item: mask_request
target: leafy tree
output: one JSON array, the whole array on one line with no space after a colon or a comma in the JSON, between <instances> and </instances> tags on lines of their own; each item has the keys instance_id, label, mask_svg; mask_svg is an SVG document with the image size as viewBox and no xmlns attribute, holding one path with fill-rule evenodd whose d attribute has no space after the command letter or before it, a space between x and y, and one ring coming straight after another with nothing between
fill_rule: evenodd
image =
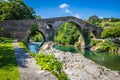
<instances>
[{"instance_id":1,"label":"leafy tree","mask_svg":"<svg viewBox=\"0 0 120 80\"><path fill-rule=\"evenodd\" d=\"M34 9L26 5L23 1L24 0L10 0L6 1L2 0L1 2L0 0L0 20L14 20L29 19L34 19L35 17L35 11L33 10Z\"/></svg>"},{"instance_id":2,"label":"leafy tree","mask_svg":"<svg viewBox=\"0 0 120 80\"><path fill-rule=\"evenodd\" d=\"M30 28L31 33L37 31L39 26L37 24L33 24Z\"/></svg>"},{"instance_id":3,"label":"leafy tree","mask_svg":"<svg viewBox=\"0 0 120 80\"><path fill-rule=\"evenodd\" d=\"M36 31L32 33L31 33L29 37L30 40L34 42L42 42L43 41L43 37L41 33L37 31Z\"/></svg>"},{"instance_id":4,"label":"leafy tree","mask_svg":"<svg viewBox=\"0 0 120 80\"><path fill-rule=\"evenodd\" d=\"M94 24L99 21L99 20L98 16L94 15L92 16L90 16L87 21L88 22L92 24Z\"/></svg>"},{"instance_id":5,"label":"leafy tree","mask_svg":"<svg viewBox=\"0 0 120 80\"><path fill-rule=\"evenodd\" d=\"M35 19L41 19L41 16L37 15L35 15Z\"/></svg>"},{"instance_id":6,"label":"leafy tree","mask_svg":"<svg viewBox=\"0 0 120 80\"><path fill-rule=\"evenodd\" d=\"M120 27L110 27L112 28L107 28L103 30L102 35L101 33L102 38L111 38L120 37Z\"/></svg>"},{"instance_id":7,"label":"leafy tree","mask_svg":"<svg viewBox=\"0 0 120 80\"><path fill-rule=\"evenodd\" d=\"M80 33L76 27L77 26L75 26L72 24L68 22L59 27L58 31L54 39L55 39L55 41L61 44L66 45L74 45L75 42L78 41L78 37L80 36Z\"/></svg>"}]
</instances>

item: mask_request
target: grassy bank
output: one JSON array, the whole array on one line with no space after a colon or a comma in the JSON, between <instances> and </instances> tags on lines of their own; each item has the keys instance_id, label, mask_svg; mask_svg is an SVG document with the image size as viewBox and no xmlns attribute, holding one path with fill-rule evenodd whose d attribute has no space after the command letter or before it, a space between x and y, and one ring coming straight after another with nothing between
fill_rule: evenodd
<instances>
[{"instance_id":1,"label":"grassy bank","mask_svg":"<svg viewBox=\"0 0 120 80\"><path fill-rule=\"evenodd\" d=\"M59 79L57 80L69 80L67 75L66 75L64 71L62 71L62 62L60 61L56 58L55 57L53 54L46 55L42 53L37 54L35 53L29 52L30 55L35 58L38 65L40 65L43 70L47 70L51 72L53 74ZM29 51L25 45L21 42L19 42L19 46L21 46L21 48L22 48L28 52Z\"/></svg>"},{"instance_id":2,"label":"grassy bank","mask_svg":"<svg viewBox=\"0 0 120 80\"><path fill-rule=\"evenodd\" d=\"M29 52L29 49L25 46L26 45L21 42L18 42L19 46L25 50L27 52Z\"/></svg>"},{"instance_id":3,"label":"grassy bank","mask_svg":"<svg viewBox=\"0 0 120 80\"><path fill-rule=\"evenodd\" d=\"M20 77L17 65L16 60L16 58L14 54L14 49L12 44L12 40L8 40L5 38L6 41L3 43L1 43L5 40L2 38L0 39L2 39L0 43L0 80L20 80Z\"/></svg>"}]
</instances>

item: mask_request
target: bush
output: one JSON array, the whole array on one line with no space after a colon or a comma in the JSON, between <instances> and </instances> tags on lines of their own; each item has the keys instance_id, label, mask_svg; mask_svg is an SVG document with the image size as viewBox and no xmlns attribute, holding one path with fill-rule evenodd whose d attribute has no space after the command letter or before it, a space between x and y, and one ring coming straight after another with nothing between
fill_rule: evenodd
<instances>
[{"instance_id":1,"label":"bush","mask_svg":"<svg viewBox=\"0 0 120 80\"><path fill-rule=\"evenodd\" d=\"M93 46L97 46L95 45L102 42L102 40L91 40L90 45Z\"/></svg>"},{"instance_id":2,"label":"bush","mask_svg":"<svg viewBox=\"0 0 120 80\"><path fill-rule=\"evenodd\" d=\"M113 51L118 49L120 47L118 45L113 42L109 40L92 40L91 42L91 46L96 47L97 47L97 50L103 52Z\"/></svg>"},{"instance_id":3,"label":"bush","mask_svg":"<svg viewBox=\"0 0 120 80\"><path fill-rule=\"evenodd\" d=\"M66 22L66 23L59 27L58 30L58 31L54 38L55 42L56 42L63 45L74 45L77 40L78 42L78 38L80 35L80 33L76 26L69 22Z\"/></svg>"},{"instance_id":4,"label":"bush","mask_svg":"<svg viewBox=\"0 0 120 80\"><path fill-rule=\"evenodd\" d=\"M102 38L113 38L120 37L120 27L111 27L113 28L108 28L104 29L101 35Z\"/></svg>"},{"instance_id":5,"label":"bush","mask_svg":"<svg viewBox=\"0 0 120 80\"><path fill-rule=\"evenodd\" d=\"M39 64L43 70L47 70L54 74L58 79L59 80L68 80L68 78L66 74L62 71L62 62L58 60L56 59L58 58L54 58L56 57L52 54L48 55L45 55L41 53L39 53L39 54L35 56L35 58L37 62L37 64Z\"/></svg>"},{"instance_id":6,"label":"bush","mask_svg":"<svg viewBox=\"0 0 120 80\"><path fill-rule=\"evenodd\" d=\"M30 31L33 32L37 31L39 26L37 24L33 24L30 28Z\"/></svg>"}]
</instances>

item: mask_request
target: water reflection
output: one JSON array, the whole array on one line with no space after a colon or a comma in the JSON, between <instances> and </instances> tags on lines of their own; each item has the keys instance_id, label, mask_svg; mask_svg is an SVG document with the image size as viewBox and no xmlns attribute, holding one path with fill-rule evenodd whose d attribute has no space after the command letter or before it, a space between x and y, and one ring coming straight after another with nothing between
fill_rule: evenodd
<instances>
[{"instance_id":1,"label":"water reflection","mask_svg":"<svg viewBox=\"0 0 120 80\"><path fill-rule=\"evenodd\" d=\"M120 56L112 53L100 52L94 52L87 50L86 52L85 50L84 56L87 58L92 60L98 64L106 67L110 69L120 71Z\"/></svg>"}]
</instances>

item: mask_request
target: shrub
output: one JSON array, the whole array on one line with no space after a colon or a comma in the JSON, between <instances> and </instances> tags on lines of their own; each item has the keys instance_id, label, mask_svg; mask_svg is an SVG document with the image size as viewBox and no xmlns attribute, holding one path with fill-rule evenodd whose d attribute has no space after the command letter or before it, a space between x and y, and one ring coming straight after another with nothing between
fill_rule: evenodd
<instances>
[{"instance_id":1,"label":"shrub","mask_svg":"<svg viewBox=\"0 0 120 80\"><path fill-rule=\"evenodd\" d=\"M33 32L37 31L38 29L38 25L37 24L33 24L30 28L30 31Z\"/></svg>"},{"instance_id":2,"label":"shrub","mask_svg":"<svg viewBox=\"0 0 120 80\"><path fill-rule=\"evenodd\" d=\"M101 35L102 38L111 38L120 37L120 27L111 27L113 28L108 28L104 29Z\"/></svg>"},{"instance_id":3,"label":"shrub","mask_svg":"<svg viewBox=\"0 0 120 80\"><path fill-rule=\"evenodd\" d=\"M40 65L42 69L47 70L54 74L58 79L59 80L68 80L68 78L66 74L62 71L62 62L58 60L56 59L58 58L54 58L56 57L52 54L48 55L45 55L41 53L39 53L39 54L35 56L36 61L37 59L37 64L39 64Z\"/></svg>"},{"instance_id":4,"label":"shrub","mask_svg":"<svg viewBox=\"0 0 120 80\"><path fill-rule=\"evenodd\" d=\"M91 45L92 46L97 47L97 49L98 51L107 52L110 50L113 51L118 49L120 47L118 45L113 42L109 40L103 40L105 41L101 40L92 40Z\"/></svg>"}]
</instances>

